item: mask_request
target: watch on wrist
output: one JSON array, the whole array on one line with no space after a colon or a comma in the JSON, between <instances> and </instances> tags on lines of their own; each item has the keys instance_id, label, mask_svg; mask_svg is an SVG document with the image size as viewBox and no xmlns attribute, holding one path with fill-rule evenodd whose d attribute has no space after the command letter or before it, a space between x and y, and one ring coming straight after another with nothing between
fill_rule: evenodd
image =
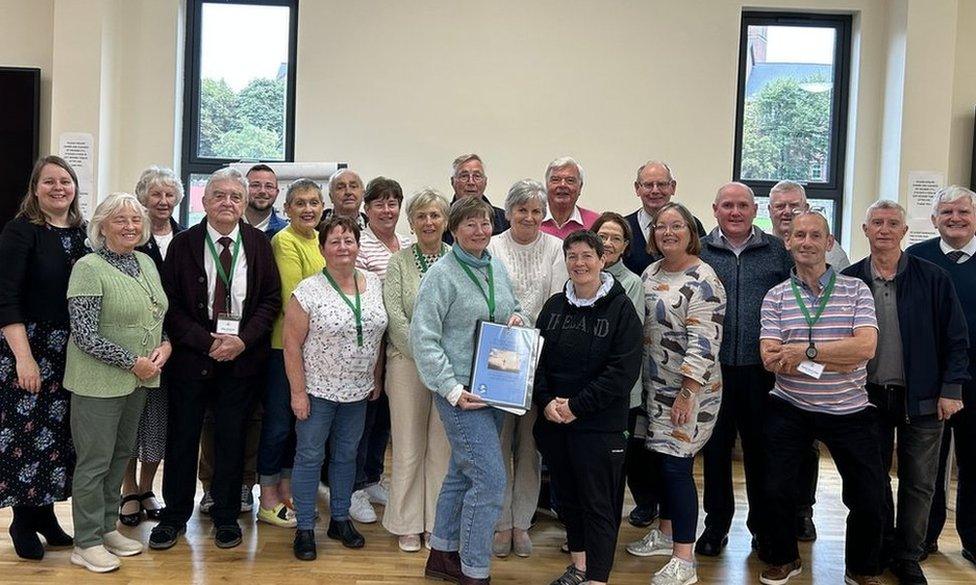
<instances>
[{"instance_id":1,"label":"watch on wrist","mask_svg":"<svg viewBox=\"0 0 976 585\"><path fill-rule=\"evenodd\" d=\"M810 360L815 360L818 355L818 351L815 345L811 342L807 349L805 353L806 357Z\"/></svg>"},{"instance_id":2,"label":"watch on wrist","mask_svg":"<svg viewBox=\"0 0 976 585\"><path fill-rule=\"evenodd\" d=\"M682 387L679 393L679 396L686 399L690 399L694 397L694 393L690 389L686 387Z\"/></svg>"}]
</instances>

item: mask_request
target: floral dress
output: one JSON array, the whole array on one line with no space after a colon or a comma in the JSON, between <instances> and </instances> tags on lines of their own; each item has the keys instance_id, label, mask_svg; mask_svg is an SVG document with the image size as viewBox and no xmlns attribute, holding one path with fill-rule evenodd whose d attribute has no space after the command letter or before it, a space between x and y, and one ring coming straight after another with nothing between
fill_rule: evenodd
<instances>
[{"instance_id":1,"label":"floral dress","mask_svg":"<svg viewBox=\"0 0 976 585\"><path fill-rule=\"evenodd\" d=\"M665 272L659 260L648 267L642 277L645 292L646 312L644 327L644 362L643 381L647 397L645 406L649 420L646 443L647 449L677 457L693 457L706 443L712 432L720 407L722 386L720 365L718 359L726 302L724 287L710 266L702 262L679 272ZM671 409L686 376L702 384L688 422L680 426L671 423Z\"/></svg>"},{"instance_id":2,"label":"floral dress","mask_svg":"<svg viewBox=\"0 0 976 585\"><path fill-rule=\"evenodd\" d=\"M69 334L69 323L24 322L26 333L33 356L40 370L41 388L38 393L30 393L17 386L16 361L9 345L0 334L0 507L19 505L41 506L68 499L70 495L75 456L71 440L69 407L71 394L62 387ZM90 252L85 242L84 227L64 228L45 226L55 232L60 240L69 273L76 260ZM34 294L39 291L30 290L24 294Z\"/></svg>"}]
</instances>

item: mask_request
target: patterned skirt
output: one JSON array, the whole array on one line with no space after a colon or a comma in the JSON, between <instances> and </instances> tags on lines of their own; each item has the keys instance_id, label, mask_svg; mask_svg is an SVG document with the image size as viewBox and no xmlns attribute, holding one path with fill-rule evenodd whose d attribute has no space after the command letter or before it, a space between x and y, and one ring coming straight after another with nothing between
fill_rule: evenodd
<instances>
[{"instance_id":1,"label":"patterned skirt","mask_svg":"<svg viewBox=\"0 0 976 585\"><path fill-rule=\"evenodd\" d=\"M70 495L75 458L70 429L70 393L62 387L69 329L41 323L27 323L26 328L29 344L41 376L41 390L35 394L17 387L16 361L8 344L0 335L0 508L15 505L39 506L66 500Z\"/></svg>"}]
</instances>

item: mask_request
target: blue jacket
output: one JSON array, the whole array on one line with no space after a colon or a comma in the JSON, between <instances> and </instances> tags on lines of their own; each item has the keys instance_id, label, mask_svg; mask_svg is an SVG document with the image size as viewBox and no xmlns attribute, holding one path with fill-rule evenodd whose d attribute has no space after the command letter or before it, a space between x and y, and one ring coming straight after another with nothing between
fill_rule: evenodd
<instances>
[{"instance_id":1,"label":"blue jacket","mask_svg":"<svg viewBox=\"0 0 976 585\"><path fill-rule=\"evenodd\" d=\"M906 269L895 277L897 308L906 380L906 411L909 416L935 415L939 397L961 399L962 384L970 380L968 352L969 342L966 319L949 275L941 268L928 261L906 253L908 261ZM873 279L869 256L843 270L842 274L858 278L870 286Z\"/></svg>"},{"instance_id":2,"label":"blue jacket","mask_svg":"<svg viewBox=\"0 0 976 585\"><path fill-rule=\"evenodd\" d=\"M288 226L288 220L279 217L273 208L272 209L268 225L264 231L269 240L276 234L283 229Z\"/></svg>"},{"instance_id":3,"label":"blue jacket","mask_svg":"<svg viewBox=\"0 0 976 585\"><path fill-rule=\"evenodd\" d=\"M762 363L759 350L760 312L765 295L774 286L788 279L794 263L791 256L780 239L754 226L753 238L738 257L722 242L718 227L702 239L701 259L711 266L725 287L727 298L723 335L720 353L720 363L724 366L736 366L757 365Z\"/></svg>"}]
</instances>

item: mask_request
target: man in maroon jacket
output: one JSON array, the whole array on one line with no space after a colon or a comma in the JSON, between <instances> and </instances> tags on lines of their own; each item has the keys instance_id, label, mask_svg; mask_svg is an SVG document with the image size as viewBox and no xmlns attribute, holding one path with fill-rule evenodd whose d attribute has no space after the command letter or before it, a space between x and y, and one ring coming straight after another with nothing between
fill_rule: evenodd
<instances>
[{"instance_id":1,"label":"man in maroon jacket","mask_svg":"<svg viewBox=\"0 0 976 585\"><path fill-rule=\"evenodd\" d=\"M201 223L180 233L171 243L161 276L170 304L164 326L174 350L167 367L170 382L168 434L162 492L167 505L150 538L150 548L165 549L174 546L192 513L202 420L208 402L214 411L215 466L211 489L214 503L210 513L215 526L215 545L226 549L241 543L241 530L237 522L243 469L245 425L261 388L269 351L272 325L280 307L280 282L269 241L263 232L240 221L247 202L247 183L237 170L225 168L210 176L202 201L207 216Z\"/></svg>"}]
</instances>

